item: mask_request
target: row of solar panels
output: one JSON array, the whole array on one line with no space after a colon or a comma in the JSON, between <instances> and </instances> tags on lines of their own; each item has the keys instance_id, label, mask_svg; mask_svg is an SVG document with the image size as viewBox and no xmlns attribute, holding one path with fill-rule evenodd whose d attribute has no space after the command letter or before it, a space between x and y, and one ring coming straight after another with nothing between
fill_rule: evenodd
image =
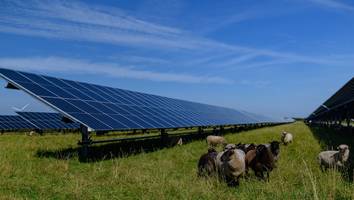
<instances>
[{"instance_id":1,"label":"row of solar panels","mask_svg":"<svg viewBox=\"0 0 354 200\"><path fill-rule=\"evenodd\" d=\"M177 128L201 126L212 126L265 123L272 123L279 122L265 117L232 109L165 97L137 92L74 81L6 69L0 69L0 75L9 82L12 88L16 88L24 91L49 106L63 115L95 131L129 130L138 129L160 129Z\"/></svg>"},{"instance_id":2,"label":"row of solar panels","mask_svg":"<svg viewBox=\"0 0 354 200\"><path fill-rule=\"evenodd\" d=\"M308 117L307 119L310 120L314 119L319 118L324 114L342 106L347 105L354 102L354 77L349 81L333 95L321 105L312 113Z\"/></svg>"},{"instance_id":3,"label":"row of solar panels","mask_svg":"<svg viewBox=\"0 0 354 200\"><path fill-rule=\"evenodd\" d=\"M46 130L71 129L69 130L79 129L80 124L74 122L70 123L67 123L62 120L63 118L62 114L56 113L31 112L17 112L18 115L0 115L0 131L25 130Z\"/></svg>"}]
</instances>

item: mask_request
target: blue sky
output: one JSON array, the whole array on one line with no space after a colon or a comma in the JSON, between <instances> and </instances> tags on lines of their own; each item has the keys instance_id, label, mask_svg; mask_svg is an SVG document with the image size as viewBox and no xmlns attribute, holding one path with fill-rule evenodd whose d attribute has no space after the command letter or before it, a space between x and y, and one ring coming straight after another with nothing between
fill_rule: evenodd
<instances>
[{"instance_id":1,"label":"blue sky","mask_svg":"<svg viewBox=\"0 0 354 200\"><path fill-rule=\"evenodd\" d=\"M285 0L249 1L163 0L70 1L13 1L1 0L0 5L0 66L8 68L21 70L138 91L234 108L279 118L287 116L306 116L350 79L354 74L354 2L347 0ZM0 114L13 114L12 106L21 107L29 103L28 110L37 111L48 110L21 91L11 91L1 88L0 93L1 99ZM0 81L1 85L5 85L5 81Z\"/></svg>"}]
</instances>

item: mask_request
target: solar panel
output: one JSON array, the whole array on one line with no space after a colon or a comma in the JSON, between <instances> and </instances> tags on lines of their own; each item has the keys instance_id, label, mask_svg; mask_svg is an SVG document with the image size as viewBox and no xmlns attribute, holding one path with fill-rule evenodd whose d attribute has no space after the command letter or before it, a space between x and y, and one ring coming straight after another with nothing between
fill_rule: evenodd
<instances>
[{"instance_id":1,"label":"solar panel","mask_svg":"<svg viewBox=\"0 0 354 200\"><path fill-rule=\"evenodd\" d=\"M80 124L75 122L71 123L66 123L62 120L63 118L62 114L56 113L36 112L17 112L20 116L35 125L38 129L43 130L67 129L78 129L80 128Z\"/></svg>"},{"instance_id":2,"label":"solar panel","mask_svg":"<svg viewBox=\"0 0 354 200\"><path fill-rule=\"evenodd\" d=\"M25 120L19 116L9 115L0 115L0 130L3 131L19 130L30 129L36 129L36 127L32 124Z\"/></svg>"},{"instance_id":3,"label":"solar panel","mask_svg":"<svg viewBox=\"0 0 354 200\"><path fill-rule=\"evenodd\" d=\"M343 106L347 104L348 105L353 102L354 102L354 78L353 78L349 81L341 88L327 100L312 113L308 118L308 119L312 119L320 117L324 114L328 112Z\"/></svg>"},{"instance_id":4,"label":"solar panel","mask_svg":"<svg viewBox=\"0 0 354 200\"><path fill-rule=\"evenodd\" d=\"M280 122L276 120L268 117L266 116L261 115L253 113L252 113L245 111L240 111L244 114L251 118L255 121L257 121L257 123L273 123Z\"/></svg>"},{"instance_id":5,"label":"solar panel","mask_svg":"<svg viewBox=\"0 0 354 200\"><path fill-rule=\"evenodd\" d=\"M59 112L77 122L97 131L123 130L132 129L173 128L203 126L211 126L245 124L259 123L259 121L248 116L239 111L232 109L187 101L115 88L102 86L80 82L22 72L6 69L0 69L0 75L13 85L21 89L50 106Z\"/></svg>"}]
</instances>

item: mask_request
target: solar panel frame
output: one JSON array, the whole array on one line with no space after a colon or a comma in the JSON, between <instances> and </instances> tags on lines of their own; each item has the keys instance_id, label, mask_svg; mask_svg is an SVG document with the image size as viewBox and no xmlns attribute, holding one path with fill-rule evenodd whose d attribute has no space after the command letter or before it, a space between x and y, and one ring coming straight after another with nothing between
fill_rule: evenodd
<instances>
[{"instance_id":1,"label":"solar panel frame","mask_svg":"<svg viewBox=\"0 0 354 200\"><path fill-rule=\"evenodd\" d=\"M94 130L104 131L138 129L154 129L177 128L200 126L211 126L259 123L259 120L255 120L239 111L232 109L165 97L98 85L33 74L29 73L0 68L0 75L6 80L27 93L31 95L68 117Z\"/></svg>"},{"instance_id":2,"label":"solar panel frame","mask_svg":"<svg viewBox=\"0 0 354 200\"><path fill-rule=\"evenodd\" d=\"M80 124L76 122L70 123L66 123L62 121L63 116L59 113L55 113L51 112L52 113L46 112L16 112L19 116L33 124L39 129L42 130L66 130L64 129L73 130L78 129L80 128Z\"/></svg>"}]
</instances>

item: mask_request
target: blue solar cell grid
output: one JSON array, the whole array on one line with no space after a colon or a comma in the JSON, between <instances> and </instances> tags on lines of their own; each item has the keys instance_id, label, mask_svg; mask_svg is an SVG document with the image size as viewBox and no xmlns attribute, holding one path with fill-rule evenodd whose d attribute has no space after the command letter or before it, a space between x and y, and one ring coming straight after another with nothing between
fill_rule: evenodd
<instances>
[{"instance_id":1,"label":"blue solar cell grid","mask_svg":"<svg viewBox=\"0 0 354 200\"><path fill-rule=\"evenodd\" d=\"M39 129L43 130L62 129L79 129L80 125L79 123L66 123L62 121L62 115L58 113L54 113L34 112L17 112L19 115L36 126Z\"/></svg>"},{"instance_id":2,"label":"blue solar cell grid","mask_svg":"<svg viewBox=\"0 0 354 200\"><path fill-rule=\"evenodd\" d=\"M0 73L5 79L51 106L58 111L75 120L95 130L114 130L137 129L166 128L225 125L258 123L259 121L252 118L236 110L215 106L175 99L114 88L50 77L5 69L0 69Z\"/></svg>"},{"instance_id":3,"label":"blue solar cell grid","mask_svg":"<svg viewBox=\"0 0 354 200\"><path fill-rule=\"evenodd\" d=\"M13 130L30 129L35 129L36 127L32 124L28 122L19 116L6 115L2 115L1 117L0 115L0 130Z\"/></svg>"}]
</instances>

